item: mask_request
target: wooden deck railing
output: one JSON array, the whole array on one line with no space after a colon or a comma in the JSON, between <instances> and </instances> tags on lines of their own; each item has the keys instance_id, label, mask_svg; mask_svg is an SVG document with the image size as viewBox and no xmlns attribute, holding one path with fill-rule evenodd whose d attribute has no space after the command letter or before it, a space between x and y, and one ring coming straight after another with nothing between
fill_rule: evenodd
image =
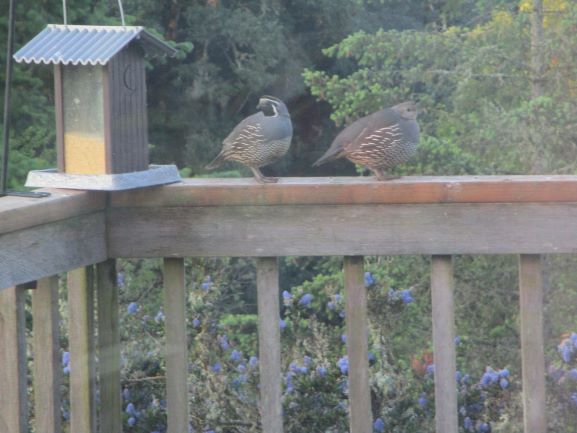
<instances>
[{"instance_id":1,"label":"wooden deck railing","mask_svg":"<svg viewBox=\"0 0 577 433\"><path fill-rule=\"evenodd\" d=\"M546 433L542 314L541 254L577 252L577 176L522 176L506 177L405 178L381 184L364 178L290 178L273 185L257 185L250 179L187 180L181 184L112 194L52 190L49 199L0 198L0 361L0 432L23 433L29 429L24 311L25 282L38 281L32 292L35 429L43 433L60 433L60 392L58 282L56 274L67 272L69 314L71 427L73 433L121 433L120 358L117 296L115 259L125 257L164 257L168 433L180 433L188 431L186 319L183 257L193 256L245 256L257 258L257 274L262 430L267 433L282 433L278 273L276 257L290 255L344 255L347 348L350 366L350 429L352 433L372 432L367 347L367 310L362 255L424 254L432 256L431 283L437 433L457 433L457 392L455 384L455 345L452 254L519 254L522 369L525 433ZM97 417L95 358L99 360L100 405Z\"/></svg>"}]
</instances>

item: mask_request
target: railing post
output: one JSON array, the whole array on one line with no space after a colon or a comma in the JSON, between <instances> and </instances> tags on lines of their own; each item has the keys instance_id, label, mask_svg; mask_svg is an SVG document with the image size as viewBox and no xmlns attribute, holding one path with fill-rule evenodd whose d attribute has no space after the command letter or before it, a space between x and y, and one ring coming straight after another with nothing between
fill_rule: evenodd
<instances>
[{"instance_id":1,"label":"railing post","mask_svg":"<svg viewBox=\"0 0 577 433\"><path fill-rule=\"evenodd\" d=\"M118 290L116 282L116 261L112 259L96 265L97 306L98 310L98 336L99 358L100 390L100 433L122 433L122 408L120 383L121 379L120 368L121 364L119 322Z\"/></svg>"},{"instance_id":2,"label":"railing post","mask_svg":"<svg viewBox=\"0 0 577 433\"><path fill-rule=\"evenodd\" d=\"M165 300L166 360L166 383L168 426L167 433L177 433L188 432L189 417L188 410L188 388L187 384L188 370L188 356L186 328L186 305L184 259L180 258L164 258Z\"/></svg>"},{"instance_id":3,"label":"railing post","mask_svg":"<svg viewBox=\"0 0 577 433\"><path fill-rule=\"evenodd\" d=\"M34 354L34 403L36 431L44 433L61 433L61 397L60 393L61 383L60 350L60 331L59 327L60 317L58 299L58 276L52 276L38 280L36 289L32 291L32 303Z\"/></svg>"},{"instance_id":4,"label":"railing post","mask_svg":"<svg viewBox=\"0 0 577 433\"><path fill-rule=\"evenodd\" d=\"M25 291L22 287L16 286L0 290L0 359L1 363L0 376L2 387L0 394L0 431L4 433L24 433L28 431L27 424L28 411L27 394L26 350L25 333L24 298Z\"/></svg>"},{"instance_id":5,"label":"railing post","mask_svg":"<svg viewBox=\"0 0 577 433\"><path fill-rule=\"evenodd\" d=\"M436 433L458 433L457 391L456 380L456 353L455 346L454 291L452 257L447 255L432 256L431 276L433 343L435 371L434 375L435 389L435 409Z\"/></svg>"},{"instance_id":6,"label":"railing post","mask_svg":"<svg viewBox=\"0 0 577 433\"><path fill-rule=\"evenodd\" d=\"M260 397L261 425L263 433L283 433L283 428L281 392L281 359L280 328L279 324L280 314L278 261L276 257L257 258L257 286L259 351Z\"/></svg>"},{"instance_id":7,"label":"railing post","mask_svg":"<svg viewBox=\"0 0 577 433\"><path fill-rule=\"evenodd\" d=\"M545 395L545 375L543 329L543 303L542 272L541 259L539 255L532 255L526 254L519 257L520 312L521 318L521 341L522 375L524 418L524 432L529 433L545 433L547 429Z\"/></svg>"},{"instance_id":8,"label":"railing post","mask_svg":"<svg viewBox=\"0 0 577 433\"><path fill-rule=\"evenodd\" d=\"M96 433L95 379L94 338L94 300L92 267L74 269L68 273L69 330L70 372L70 431L82 433Z\"/></svg>"},{"instance_id":9,"label":"railing post","mask_svg":"<svg viewBox=\"0 0 577 433\"><path fill-rule=\"evenodd\" d=\"M367 294L364 283L363 256L346 256L344 262L346 333L346 340L348 359L350 423L350 433L372 433L372 414L370 392L368 350Z\"/></svg>"}]
</instances>

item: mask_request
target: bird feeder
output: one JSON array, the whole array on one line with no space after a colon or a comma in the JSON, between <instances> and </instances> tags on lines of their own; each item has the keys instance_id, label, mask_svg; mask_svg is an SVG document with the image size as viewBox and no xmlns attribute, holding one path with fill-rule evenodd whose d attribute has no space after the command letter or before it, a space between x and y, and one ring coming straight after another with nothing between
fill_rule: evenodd
<instances>
[{"instance_id":1,"label":"bird feeder","mask_svg":"<svg viewBox=\"0 0 577 433\"><path fill-rule=\"evenodd\" d=\"M174 55L176 51L164 42L141 27L54 25L49 25L13 56L18 63L54 64L54 80L57 153L57 169L33 171L29 173L26 186L108 190L128 189L175 182L181 180L177 169L174 165L149 167L145 70L145 54L160 55Z\"/></svg>"}]
</instances>

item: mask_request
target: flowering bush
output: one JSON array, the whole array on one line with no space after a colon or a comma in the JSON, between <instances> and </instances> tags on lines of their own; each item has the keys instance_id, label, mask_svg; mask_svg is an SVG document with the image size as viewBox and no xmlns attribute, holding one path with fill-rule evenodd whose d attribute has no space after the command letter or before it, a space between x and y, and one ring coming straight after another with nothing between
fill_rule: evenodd
<instances>
[{"instance_id":1,"label":"flowering bush","mask_svg":"<svg viewBox=\"0 0 577 433\"><path fill-rule=\"evenodd\" d=\"M189 382L190 433L250 433L259 431L259 367L254 286L248 291L246 274L254 277L251 263L237 260L191 260L186 267L189 350ZM432 433L434 429L434 354L431 348L430 299L426 257L367 258L364 278L369 306L369 357L374 433ZM282 392L285 432L290 433L309 431L331 433L348 433L348 376L351 372L346 350L345 323L345 296L339 262L332 259L320 263L322 269L309 268L312 277L281 289L281 317L279 323L282 342ZM121 292L122 388L124 431L128 433L166 433L164 340L165 314L162 305L162 275L159 261L120 261L118 281ZM458 372L454 382L458 390L459 433L518 433L521 425L519 369L514 346L506 364L503 352L494 354L500 368L487 367L491 355L478 351L476 337L469 332L456 337ZM577 337L569 332L559 343L556 351L557 361L549 368L554 433L576 433L567 424L567 420L574 420L577 403ZM71 366L69 352L63 351L62 366L66 383ZM503 338L503 329L499 325L484 334L496 340ZM301 264L288 259L281 265L281 272L287 272ZM63 405L64 419L68 416L68 404L66 400Z\"/></svg>"}]
</instances>

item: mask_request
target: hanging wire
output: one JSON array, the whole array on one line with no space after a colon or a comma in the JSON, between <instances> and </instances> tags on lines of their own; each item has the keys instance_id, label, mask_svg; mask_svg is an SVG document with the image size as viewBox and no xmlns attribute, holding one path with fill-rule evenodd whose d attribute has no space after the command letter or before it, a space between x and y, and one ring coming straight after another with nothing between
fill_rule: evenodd
<instances>
[{"instance_id":1,"label":"hanging wire","mask_svg":"<svg viewBox=\"0 0 577 433\"><path fill-rule=\"evenodd\" d=\"M9 4L8 21L7 49L6 56L6 69L5 84L4 101L3 124L3 137L2 160L0 178L0 197L5 195L39 198L49 196L49 193L41 192L21 192L7 191L7 186L9 162L9 138L11 114L11 103L10 105L13 69L14 28L16 0L10 0Z\"/></svg>"},{"instance_id":2,"label":"hanging wire","mask_svg":"<svg viewBox=\"0 0 577 433\"><path fill-rule=\"evenodd\" d=\"M66 0L62 0L63 14L63 19L64 25L67 25L67 13Z\"/></svg>"},{"instance_id":3,"label":"hanging wire","mask_svg":"<svg viewBox=\"0 0 577 433\"><path fill-rule=\"evenodd\" d=\"M127 26L125 24L124 10L123 12L123 9L122 0L118 0L118 4L120 12L122 24L123 27Z\"/></svg>"},{"instance_id":4,"label":"hanging wire","mask_svg":"<svg viewBox=\"0 0 577 433\"><path fill-rule=\"evenodd\" d=\"M14 24L15 6L15 0L10 0L9 7L7 44L6 63L5 88L4 99L3 126L3 139L2 162L2 172L0 178L0 195L6 195L8 168L9 144L10 110L10 99L12 78L13 66L13 61L12 57L13 51Z\"/></svg>"}]
</instances>

